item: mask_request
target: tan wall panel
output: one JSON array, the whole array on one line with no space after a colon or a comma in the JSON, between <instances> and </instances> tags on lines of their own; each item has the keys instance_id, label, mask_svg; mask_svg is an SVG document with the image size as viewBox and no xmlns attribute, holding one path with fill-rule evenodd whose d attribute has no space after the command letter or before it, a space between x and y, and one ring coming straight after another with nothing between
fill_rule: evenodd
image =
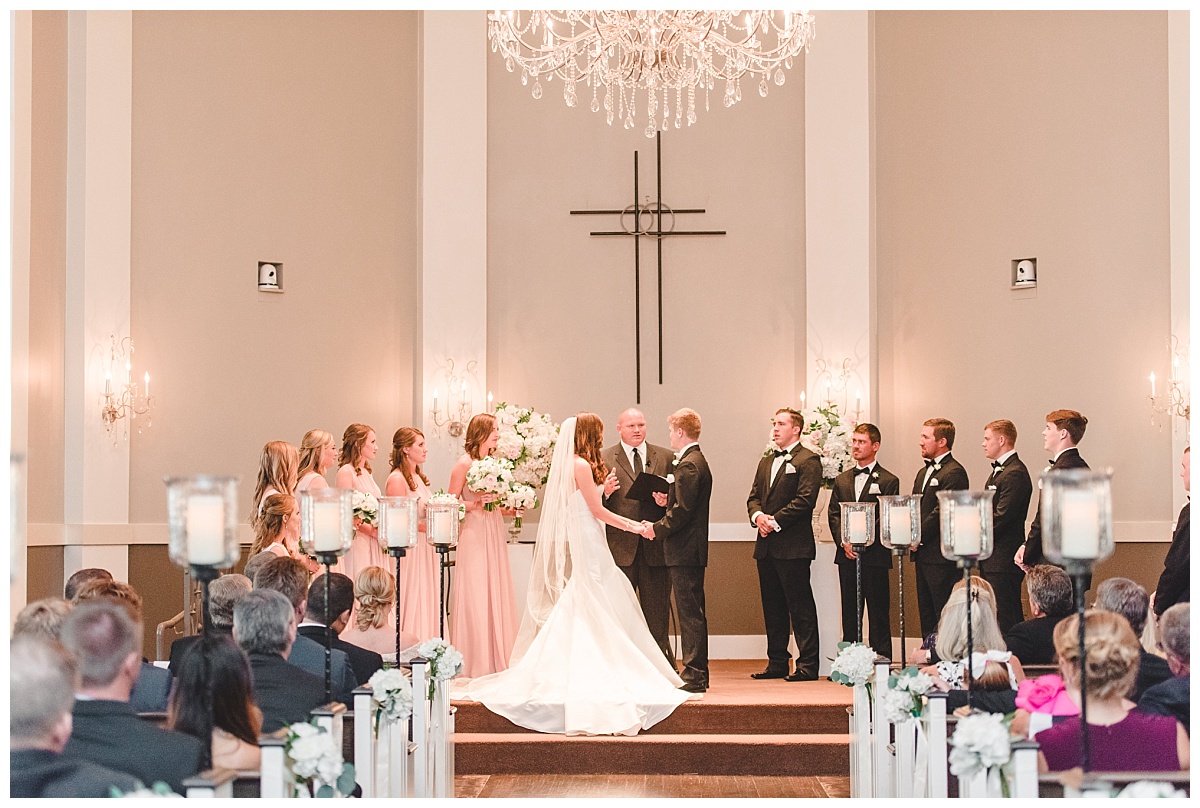
<instances>
[{"instance_id":1,"label":"tan wall panel","mask_svg":"<svg viewBox=\"0 0 1200 808\"><path fill-rule=\"evenodd\" d=\"M48 546L44 547L29 547L27 551L27 603L47 597L62 597L65 585L64 568L64 548L60 546Z\"/></svg>"}]
</instances>

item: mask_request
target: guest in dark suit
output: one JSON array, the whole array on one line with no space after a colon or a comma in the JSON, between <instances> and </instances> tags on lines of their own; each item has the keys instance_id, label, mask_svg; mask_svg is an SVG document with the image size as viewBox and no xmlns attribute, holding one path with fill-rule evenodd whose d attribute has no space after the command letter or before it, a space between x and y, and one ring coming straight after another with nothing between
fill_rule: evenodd
<instances>
[{"instance_id":1,"label":"guest in dark suit","mask_svg":"<svg viewBox=\"0 0 1200 808\"><path fill-rule=\"evenodd\" d=\"M925 465L915 478L912 493L921 496L921 544L913 553L916 569L916 585L922 635L926 636L936 630L941 611L948 600L955 583L962 577L954 562L945 558L941 550L939 492L969 489L969 481L966 469L950 455L956 432L955 425L947 419L935 418L926 421L922 428L919 445Z\"/></svg>"},{"instance_id":2,"label":"guest in dark suit","mask_svg":"<svg viewBox=\"0 0 1200 808\"><path fill-rule=\"evenodd\" d=\"M1158 626L1159 648L1165 652L1172 679L1146 689L1138 703L1138 709L1143 712L1174 717L1184 726L1190 737L1190 604L1181 603L1173 606L1162 615Z\"/></svg>"},{"instance_id":3,"label":"guest in dark suit","mask_svg":"<svg viewBox=\"0 0 1200 808\"><path fill-rule=\"evenodd\" d=\"M129 696L141 671L142 626L130 617L128 604L103 597L78 603L62 629L63 645L76 656L81 675L77 701L74 706L71 737L63 750L64 756L123 772L136 778L149 787L160 780L180 794L182 781L198 772L202 764L203 748L197 738L161 729L139 718L129 704Z\"/></svg>"},{"instance_id":4,"label":"guest in dark suit","mask_svg":"<svg viewBox=\"0 0 1200 808\"><path fill-rule=\"evenodd\" d=\"M1103 581L1097 590L1094 608L1122 615L1129 623L1135 635L1140 638L1144 630L1149 611L1149 598L1144 588L1130 579L1115 577ZM1129 698L1136 703L1146 690L1171 678L1172 673L1166 660L1147 651L1139 645L1140 659L1134 688Z\"/></svg>"},{"instance_id":5,"label":"guest in dark suit","mask_svg":"<svg viewBox=\"0 0 1200 808\"><path fill-rule=\"evenodd\" d=\"M1170 548L1164 561L1164 569L1160 576L1152 602L1155 615L1160 615L1175 604L1190 601L1190 498L1179 513ZM1183 453L1181 472L1185 490L1190 492L1190 446Z\"/></svg>"},{"instance_id":6,"label":"guest in dark suit","mask_svg":"<svg viewBox=\"0 0 1200 808\"><path fill-rule=\"evenodd\" d=\"M1080 469L1090 468L1079 454L1077 447L1085 432L1089 420L1077 411L1061 409L1047 413L1043 434L1045 450L1051 454L1050 464L1042 471L1043 475L1051 470ZM1042 527L1040 515L1040 493L1038 506L1025 543L1016 551L1014 562L1025 571L1037 564L1047 563L1042 550ZM1090 575L1086 589L1090 587ZM1039 490L1042 484L1039 479L1038 486Z\"/></svg>"},{"instance_id":7,"label":"guest in dark suit","mask_svg":"<svg viewBox=\"0 0 1200 808\"><path fill-rule=\"evenodd\" d=\"M124 793L136 789L137 783L133 776L78 759L66 758L60 754L71 735L72 719L71 714L78 677L75 660L53 637L26 632L14 638L10 648L10 796L16 798L46 797L65 798L91 798L108 797L113 786Z\"/></svg>"},{"instance_id":8,"label":"guest in dark suit","mask_svg":"<svg viewBox=\"0 0 1200 808\"><path fill-rule=\"evenodd\" d=\"M255 589L270 589L281 593L291 602L295 611L295 622L298 626L303 620L307 609L308 573L301 561L288 557L277 557L260 568L256 573L254 580ZM324 680L325 672L325 649L323 645L307 637L296 636L286 661ZM331 656L332 698L350 707L352 703L352 691L359 685L345 651L334 649Z\"/></svg>"},{"instance_id":9,"label":"guest in dark suit","mask_svg":"<svg viewBox=\"0 0 1200 808\"><path fill-rule=\"evenodd\" d=\"M338 636L348 623L354 603L354 585L348 576L333 572L330 577L329 617L330 623L326 624L325 595L325 582L323 574L314 579L309 588L304 621L298 626L298 634L314 641L324 647L326 643L326 636L332 627L332 647L345 653L357 680L361 683L367 682L374 673L382 668L383 660L380 654L342 640Z\"/></svg>"},{"instance_id":10,"label":"guest in dark suit","mask_svg":"<svg viewBox=\"0 0 1200 808\"><path fill-rule=\"evenodd\" d=\"M665 498L659 500L666 508L665 515L655 523L646 522L643 535L652 540L662 542L664 558L678 614L683 668L680 675L684 682L682 689L692 692L706 692L709 682L708 633L705 605L704 579L708 556L709 512L712 487L712 476L698 442L701 430L701 419L695 411L683 407L668 417L671 447L677 452L668 475L669 488Z\"/></svg>"},{"instance_id":11,"label":"guest in dark suit","mask_svg":"<svg viewBox=\"0 0 1200 808\"><path fill-rule=\"evenodd\" d=\"M828 508L828 522L835 542L841 539L841 502L878 502L878 497L899 494L900 480L875 460L881 443L881 434L874 424L863 423L856 426L851 438L851 453L856 463L855 468L843 472L834 480L832 493ZM862 590L870 625L869 645L880 657L891 658L891 642L889 569L892 565L892 553L880 543L880 509L876 506L875 542L862 551ZM852 642L860 635L861 627L857 622L860 605L857 601L856 553L851 545L843 544L834 553L840 584L843 641Z\"/></svg>"},{"instance_id":12,"label":"guest in dark suit","mask_svg":"<svg viewBox=\"0 0 1200 808\"><path fill-rule=\"evenodd\" d=\"M1004 638L1007 649L1026 665L1048 665L1056 663L1053 636L1055 626L1073 612L1072 585L1070 579L1062 569L1049 565L1038 565L1030 569L1025 579L1032 614L1031 619L1017 624L1005 633Z\"/></svg>"},{"instance_id":13,"label":"guest in dark suit","mask_svg":"<svg viewBox=\"0 0 1200 808\"><path fill-rule=\"evenodd\" d=\"M252 581L244 575L231 573L220 577L209 585L209 608L213 634L231 636L233 620L233 608L237 600L252 590ZM177 638L172 644L170 649L168 670L176 676L179 663L190 647L199 641L201 634Z\"/></svg>"},{"instance_id":14,"label":"guest in dark suit","mask_svg":"<svg viewBox=\"0 0 1200 808\"><path fill-rule=\"evenodd\" d=\"M255 702L262 713L262 732L269 733L298 722L307 722L313 709L325 703L324 680L285 661L296 637L295 612L287 598L278 592L266 589L256 589L239 600L234 609L234 637L248 656L252 672Z\"/></svg>"},{"instance_id":15,"label":"guest in dark suit","mask_svg":"<svg viewBox=\"0 0 1200 808\"><path fill-rule=\"evenodd\" d=\"M617 421L620 443L602 450L601 457L610 471L605 484L605 508L638 522L654 522L662 518L666 512L658 503L627 499L625 494L642 471L662 477L667 475L673 456L670 450L646 442L646 427L644 415L638 409L630 408L621 413ZM670 590L669 575L663 553L663 544L609 525L606 529L607 542L616 564L629 579L638 595L641 608L651 634L670 662L675 663L669 636Z\"/></svg>"},{"instance_id":16,"label":"guest in dark suit","mask_svg":"<svg viewBox=\"0 0 1200 808\"><path fill-rule=\"evenodd\" d=\"M1032 482L1028 470L1016 453L1017 430L1010 420L995 420L984 426L983 447L985 456L992 461L986 488L993 491L993 550L990 557L980 562L981 576L991 584L996 597L999 627L1005 633L1022 621L1021 588L1024 573L1012 558L1025 540L1028 507L1032 494Z\"/></svg>"},{"instance_id":17,"label":"guest in dark suit","mask_svg":"<svg viewBox=\"0 0 1200 808\"><path fill-rule=\"evenodd\" d=\"M818 678L819 658L819 635L815 601L810 581L810 565L816 554L812 516L823 480L820 456L799 444L805 421L801 413L789 408L781 408L774 414L772 430L773 447L760 458L747 504L750 521L758 530L754 553L758 571L767 643L767 668L750 676L757 679L785 678L789 681L810 681ZM798 651L795 670L790 672L789 636L794 632Z\"/></svg>"}]
</instances>

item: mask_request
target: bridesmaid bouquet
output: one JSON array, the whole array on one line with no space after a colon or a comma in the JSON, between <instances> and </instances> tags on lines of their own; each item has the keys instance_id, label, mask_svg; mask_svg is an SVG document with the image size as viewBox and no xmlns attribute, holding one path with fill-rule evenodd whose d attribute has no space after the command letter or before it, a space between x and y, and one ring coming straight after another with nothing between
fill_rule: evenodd
<instances>
[{"instance_id":1,"label":"bridesmaid bouquet","mask_svg":"<svg viewBox=\"0 0 1200 808\"><path fill-rule=\"evenodd\" d=\"M549 415L539 413L531 409L502 402L496 405L494 412L499 432L496 456L511 461L513 465L513 477L516 482L536 488L546 484L555 444L558 436L559 426L552 422Z\"/></svg>"},{"instance_id":2,"label":"bridesmaid bouquet","mask_svg":"<svg viewBox=\"0 0 1200 808\"><path fill-rule=\"evenodd\" d=\"M496 499L490 502L484 502L485 511L493 511L502 505L514 483L512 462L493 456L486 456L472 462L466 476L467 487L472 491L483 494L490 493L496 495Z\"/></svg>"},{"instance_id":3,"label":"bridesmaid bouquet","mask_svg":"<svg viewBox=\"0 0 1200 808\"><path fill-rule=\"evenodd\" d=\"M378 502L376 497L369 493L354 491L352 497L353 515L366 525L377 526L378 522Z\"/></svg>"},{"instance_id":4,"label":"bridesmaid bouquet","mask_svg":"<svg viewBox=\"0 0 1200 808\"><path fill-rule=\"evenodd\" d=\"M514 522L515 527L519 529L522 525L522 517L520 512L525 509L532 509L538 507L539 503L534 488L528 485L519 482L513 484L505 496L503 503L504 507L517 511Z\"/></svg>"}]
</instances>

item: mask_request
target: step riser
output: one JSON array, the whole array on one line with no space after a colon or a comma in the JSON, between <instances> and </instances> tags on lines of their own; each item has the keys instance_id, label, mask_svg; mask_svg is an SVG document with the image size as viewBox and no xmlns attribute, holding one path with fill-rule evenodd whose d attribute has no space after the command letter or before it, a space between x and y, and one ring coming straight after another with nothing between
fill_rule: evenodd
<instances>
[{"instance_id":1,"label":"step riser","mask_svg":"<svg viewBox=\"0 0 1200 808\"><path fill-rule=\"evenodd\" d=\"M674 713L642 734L651 735L741 734L746 735L779 734L841 734L847 732L848 720L845 706L780 705L764 709L752 709L739 705L704 705L688 703L679 707ZM474 703L456 702L456 733L518 733L526 730Z\"/></svg>"}]
</instances>

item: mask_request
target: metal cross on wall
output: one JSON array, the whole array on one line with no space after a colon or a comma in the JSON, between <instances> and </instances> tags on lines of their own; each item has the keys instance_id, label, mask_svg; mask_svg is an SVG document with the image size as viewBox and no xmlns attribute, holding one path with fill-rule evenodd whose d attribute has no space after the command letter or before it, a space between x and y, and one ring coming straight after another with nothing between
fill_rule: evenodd
<instances>
[{"instance_id":1,"label":"metal cross on wall","mask_svg":"<svg viewBox=\"0 0 1200 808\"><path fill-rule=\"evenodd\" d=\"M675 215L680 214L693 214L706 213L705 209L672 209L662 203L661 133L656 133L656 201L652 206L648 200L644 205L639 200L639 153L634 151L634 203L623 209L585 210L571 210L570 215L618 215L621 229L614 231L592 231L591 236L633 237L635 252L635 349L636 403L641 404L641 331L640 241L642 237L654 238L657 246L658 380L659 385L663 384L663 298L662 289L663 267L663 238L671 236L693 236L726 235L726 230L675 230ZM670 216L669 229L663 230L663 214ZM648 216L653 229L643 226L642 215ZM625 224L626 216L633 214L632 230Z\"/></svg>"}]
</instances>

